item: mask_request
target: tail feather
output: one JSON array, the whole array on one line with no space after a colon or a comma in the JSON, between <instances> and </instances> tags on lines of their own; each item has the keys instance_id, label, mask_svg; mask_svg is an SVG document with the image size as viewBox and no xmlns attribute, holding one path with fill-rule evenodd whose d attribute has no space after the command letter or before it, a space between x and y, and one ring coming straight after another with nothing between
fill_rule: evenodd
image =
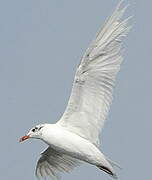
<instances>
[{"instance_id":1,"label":"tail feather","mask_svg":"<svg viewBox=\"0 0 152 180\"><path fill-rule=\"evenodd\" d=\"M106 167L102 166L97 166L99 169L107 173L115 179L118 179L117 175L111 171L111 170Z\"/></svg>"}]
</instances>

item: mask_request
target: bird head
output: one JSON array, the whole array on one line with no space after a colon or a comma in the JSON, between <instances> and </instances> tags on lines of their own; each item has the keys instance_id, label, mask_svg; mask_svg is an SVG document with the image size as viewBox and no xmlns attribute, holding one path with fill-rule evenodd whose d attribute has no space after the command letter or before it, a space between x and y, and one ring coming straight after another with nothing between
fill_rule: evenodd
<instances>
[{"instance_id":1,"label":"bird head","mask_svg":"<svg viewBox=\"0 0 152 180\"><path fill-rule=\"evenodd\" d=\"M41 124L39 125L38 125L32 128L27 134L28 135L26 135L21 138L20 138L19 142L22 142L30 138L33 138L40 139L42 134L42 130L45 126L45 124Z\"/></svg>"}]
</instances>

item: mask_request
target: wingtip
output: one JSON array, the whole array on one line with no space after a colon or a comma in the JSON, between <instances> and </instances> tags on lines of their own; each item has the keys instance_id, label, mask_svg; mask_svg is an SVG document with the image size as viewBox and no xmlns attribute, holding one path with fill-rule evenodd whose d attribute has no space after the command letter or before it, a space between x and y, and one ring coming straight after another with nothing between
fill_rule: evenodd
<instances>
[{"instance_id":1,"label":"wingtip","mask_svg":"<svg viewBox=\"0 0 152 180\"><path fill-rule=\"evenodd\" d=\"M125 5L125 3L123 6L124 0L121 0L116 7L116 10L114 11L121 11L123 15L124 13L128 8L130 5L129 3Z\"/></svg>"},{"instance_id":2,"label":"wingtip","mask_svg":"<svg viewBox=\"0 0 152 180\"><path fill-rule=\"evenodd\" d=\"M119 10L124 2L124 0L120 0L116 7L116 10Z\"/></svg>"}]
</instances>

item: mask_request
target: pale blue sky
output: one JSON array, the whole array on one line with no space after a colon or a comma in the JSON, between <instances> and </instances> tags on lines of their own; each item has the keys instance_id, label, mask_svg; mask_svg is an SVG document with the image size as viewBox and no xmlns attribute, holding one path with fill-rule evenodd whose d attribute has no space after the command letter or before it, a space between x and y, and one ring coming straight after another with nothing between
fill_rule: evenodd
<instances>
[{"instance_id":1,"label":"pale blue sky","mask_svg":"<svg viewBox=\"0 0 152 180\"><path fill-rule=\"evenodd\" d=\"M41 151L47 146L39 140L30 140L22 144L18 144L18 139L28 131L33 125L48 122L52 123L58 120L65 108L68 99L75 70L80 58L101 25L112 12L119 0L78 0L74 1L66 0L0 0L0 116L1 124L0 128L1 146L0 157L1 161L0 166L0 179L7 180L11 179L16 180L31 180L35 179L34 172L37 160ZM102 135L102 148L103 152L122 166L123 170L117 170L121 180L136 180L151 179L151 154L152 150L151 141L151 113L152 101L151 97L152 87L151 83L152 71L152 59L151 55L152 49L151 41L152 27L151 19L152 15L152 4L151 0L125 0L126 4L131 4L125 16L134 15L133 22L134 26L131 32L125 41L125 59L117 79L117 83L114 93L114 99L109 116ZM94 167L90 165L85 165L75 170L70 174L63 175L63 180L76 180L80 179L93 180L107 180L111 178Z\"/></svg>"}]
</instances>

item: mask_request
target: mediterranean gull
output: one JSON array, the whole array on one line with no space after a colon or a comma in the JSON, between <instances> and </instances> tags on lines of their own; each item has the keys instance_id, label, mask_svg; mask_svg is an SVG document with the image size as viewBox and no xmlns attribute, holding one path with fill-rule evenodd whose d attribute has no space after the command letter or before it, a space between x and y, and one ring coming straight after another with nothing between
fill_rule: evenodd
<instances>
[{"instance_id":1,"label":"mediterranean gull","mask_svg":"<svg viewBox=\"0 0 152 180\"><path fill-rule=\"evenodd\" d=\"M60 172L68 172L77 166L84 162L94 165L117 180L117 176L114 170L114 166L118 166L118 165L106 157L99 149L99 135L103 126L109 110L109 107L112 101L112 93L115 82L116 75L120 68L120 65L123 59L121 52L122 41L124 36L126 36L130 29L128 22L129 18L121 20L124 13L127 7L122 7L122 0L116 8L112 15L98 33L84 54L77 68L73 84L71 95L68 104L64 113L60 120L54 124L41 124L36 126L29 131L27 135L23 136L20 140L20 142L30 138L40 139L48 145L48 148L42 153L40 158L37 163L36 170L36 176L39 178L45 178L49 176L53 179L56 180L60 179Z\"/></svg>"}]
</instances>

